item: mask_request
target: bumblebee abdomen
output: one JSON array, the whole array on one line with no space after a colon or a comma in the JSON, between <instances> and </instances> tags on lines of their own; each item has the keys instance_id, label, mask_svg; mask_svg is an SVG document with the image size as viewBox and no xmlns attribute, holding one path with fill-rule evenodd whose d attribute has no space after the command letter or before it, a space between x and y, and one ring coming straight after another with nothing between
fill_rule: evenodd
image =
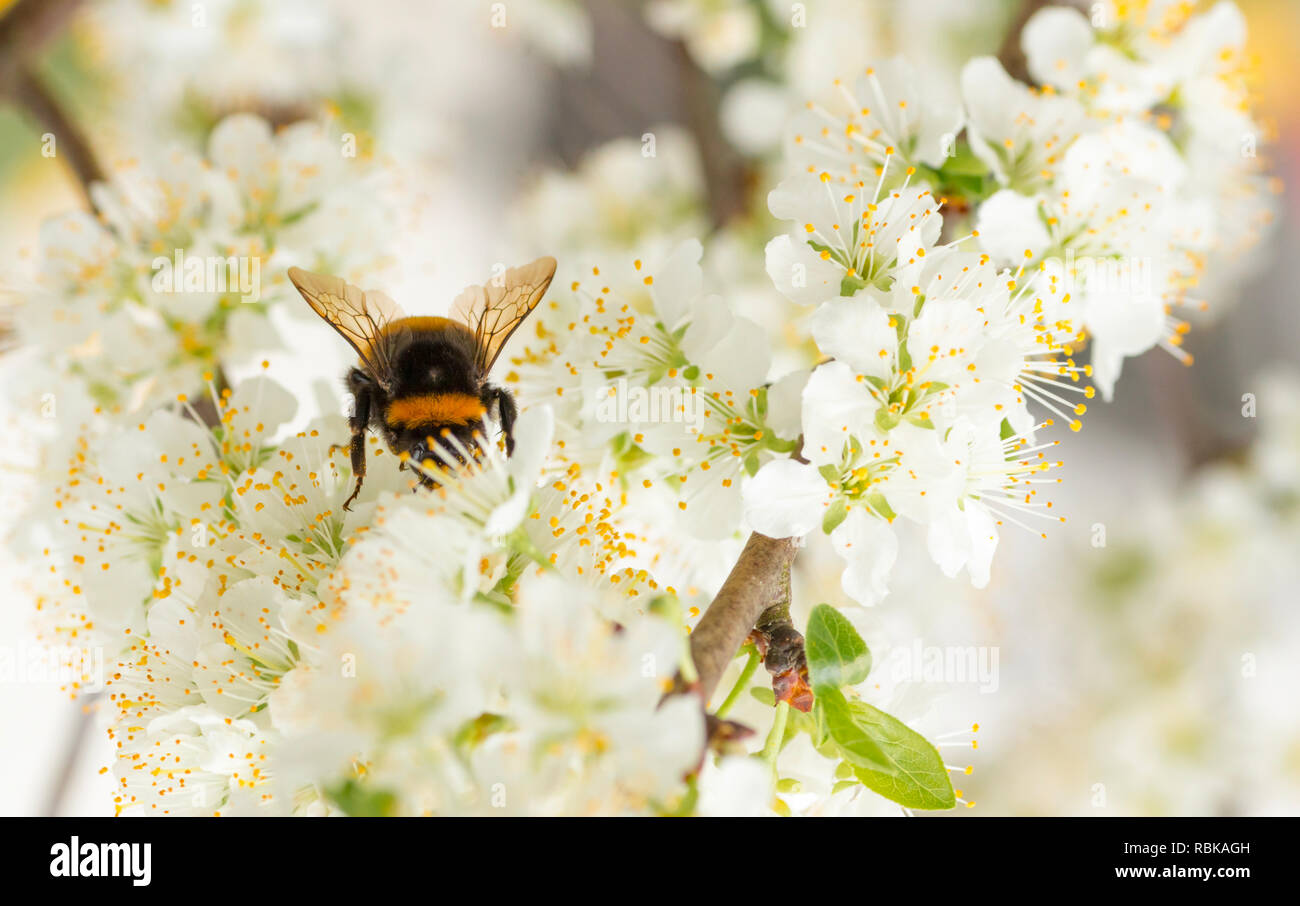
<instances>
[{"instance_id":1,"label":"bumblebee abdomen","mask_svg":"<svg viewBox=\"0 0 1300 906\"><path fill-rule=\"evenodd\" d=\"M467 327L459 322L448 318L436 316L411 316L392 321L380 328L379 336L389 336L404 331L436 336L449 331L456 334L469 332Z\"/></svg>"},{"instance_id":2,"label":"bumblebee abdomen","mask_svg":"<svg viewBox=\"0 0 1300 906\"><path fill-rule=\"evenodd\" d=\"M390 401L385 413L385 420L391 427L404 430L426 426L466 425L481 419L485 413L485 407L478 397L470 394L457 392L437 392L403 396Z\"/></svg>"}]
</instances>

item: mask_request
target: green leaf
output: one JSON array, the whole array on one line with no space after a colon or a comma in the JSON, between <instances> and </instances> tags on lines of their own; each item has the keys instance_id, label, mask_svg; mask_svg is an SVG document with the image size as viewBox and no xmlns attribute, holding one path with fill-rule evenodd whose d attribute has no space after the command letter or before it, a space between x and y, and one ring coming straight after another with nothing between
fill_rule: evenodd
<instances>
[{"instance_id":1,"label":"green leaf","mask_svg":"<svg viewBox=\"0 0 1300 906\"><path fill-rule=\"evenodd\" d=\"M844 521L847 516L848 509L846 500L842 497L837 497L826 511L823 519L822 528L823 532L828 535Z\"/></svg>"},{"instance_id":2,"label":"green leaf","mask_svg":"<svg viewBox=\"0 0 1300 906\"><path fill-rule=\"evenodd\" d=\"M771 707L775 707L775 694L771 688L762 686L754 686L749 690L752 697L761 703Z\"/></svg>"},{"instance_id":3,"label":"green leaf","mask_svg":"<svg viewBox=\"0 0 1300 906\"><path fill-rule=\"evenodd\" d=\"M840 471L838 466L828 463L818 467L818 472L823 478L829 482L834 482L839 480L840 476Z\"/></svg>"},{"instance_id":4,"label":"green leaf","mask_svg":"<svg viewBox=\"0 0 1300 906\"><path fill-rule=\"evenodd\" d=\"M843 297L853 296L858 291L868 285L865 281L855 275L847 275L842 278L839 295Z\"/></svg>"},{"instance_id":5,"label":"green leaf","mask_svg":"<svg viewBox=\"0 0 1300 906\"><path fill-rule=\"evenodd\" d=\"M899 424L900 419L898 415L892 412L887 407L881 406L875 413L875 422L877 427L883 432L887 433Z\"/></svg>"},{"instance_id":6,"label":"green leaf","mask_svg":"<svg viewBox=\"0 0 1300 906\"><path fill-rule=\"evenodd\" d=\"M805 649L815 693L820 696L823 687L837 690L844 685L855 685L865 680L871 670L871 656L867 646L848 619L835 608L823 603L814 608L809 618L805 642Z\"/></svg>"},{"instance_id":7,"label":"green leaf","mask_svg":"<svg viewBox=\"0 0 1300 906\"><path fill-rule=\"evenodd\" d=\"M936 748L922 736L892 716L863 702L856 701L846 704L854 726L871 739L884 756L889 765L889 771L882 771L860 764L845 756L853 765L855 775L869 789L905 807L928 810L949 809L956 806L956 797L946 768Z\"/></svg>"},{"instance_id":8,"label":"green leaf","mask_svg":"<svg viewBox=\"0 0 1300 906\"><path fill-rule=\"evenodd\" d=\"M387 817L396 813L396 797L388 791L370 789L354 779L350 778L342 783L326 791L326 796L348 815L354 817Z\"/></svg>"},{"instance_id":9,"label":"green leaf","mask_svg":"<svg viewBox=\"0 0 1300 906\"><path fill-rule=\"evenodd\" d=\"M835 687L823 687L816 691L815 708L821 710L827 733L843 759L851 764L856 772L864 769L872 778L889 776L897 769L880 745L858 723L844 695Z\"/></svg>"}]
</instances>

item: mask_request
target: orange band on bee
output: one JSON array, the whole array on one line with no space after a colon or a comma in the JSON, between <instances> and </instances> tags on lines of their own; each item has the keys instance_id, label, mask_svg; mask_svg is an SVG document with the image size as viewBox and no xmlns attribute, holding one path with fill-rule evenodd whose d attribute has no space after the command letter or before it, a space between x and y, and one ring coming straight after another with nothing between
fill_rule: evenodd
<instances>
[{"instance_id":1,"label":"orange band on bee","mask_svg":"<svg viewBox=\"0 0 1300 906\"><path fill-rule=\"evenodd\" d=\"M412 316L394 320L385 324L379 329L378 336L386 336L398 330L431 331L436 332L451 326L463 327L460 323L448 318L435 316Z\"/></svg>"},{"instance_id":2,"label":"orange band on bee","mask_svg":"<svg viewBox=\"0 0 1300 906\"><path fill-rule=\"evenodd\" d=\"M484 415L485 409L478 397L460 393L437 393L396 399L390 404L386 414L388 422L396 428L408 428L426 425L463 425L479 419Z\"/></svg>"}]
</instances>

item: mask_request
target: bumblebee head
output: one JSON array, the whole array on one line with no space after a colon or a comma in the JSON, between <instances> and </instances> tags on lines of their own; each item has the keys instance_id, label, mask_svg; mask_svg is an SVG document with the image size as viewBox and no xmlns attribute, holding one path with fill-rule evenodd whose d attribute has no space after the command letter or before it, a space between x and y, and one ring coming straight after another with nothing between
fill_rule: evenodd
<instances>
[{"instance_id":1,"label":"bumblebee head","mask_svg":"<svg viewBox=\"0 0 1300 906\"><path fill-rule=\"evenodd\" d=\"M468 457L474 455L478 447L474 432L482 430L479 424L461 425L450 425L435 429L431 434L406 437L404 446L412 461L419 463L432 461L434 468L459 468L467 465Z\"/></svg>"}]
</instances>

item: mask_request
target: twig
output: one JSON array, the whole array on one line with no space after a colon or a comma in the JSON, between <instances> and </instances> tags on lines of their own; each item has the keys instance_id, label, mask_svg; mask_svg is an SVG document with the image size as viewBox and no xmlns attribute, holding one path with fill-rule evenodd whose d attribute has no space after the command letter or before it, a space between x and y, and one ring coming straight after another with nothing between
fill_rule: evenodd
<instances>
[{"instance_id":1,"label":"twig","mask_svg":"<svg viewBox=\"0 0 1300 906\"><path fill-rule=\"evenodd\" d=\"M785 733L789 715L789 704L784 701L777 703L775 710L774 721L764 746L758 756L775 772L777 759L781 751L785 738Z\"/></svg>"},{"instance_id":2,"label":"twig","mask_svg":"<svg viewBox=\"0 0 1300 906\"><path fill-rule=\"evenodd\" d=\"M9 96L37 122L42 130L53 135L56 141L56 155L66 160L74 175L84 199L90 205L89 188L91 184L105 181L106 177L80 130L71 122L44 83L34 72L24 69L17 76Z\"/></svg>"},{"instance_id":3,"label":"twig","mask_svg":"<svg viewBox=\"0 0 1300 906\"><path fill-rule=\"evenodd\" d=\"M692 688L706 705L724 672L761 616L769 607L789 600L790 572L798 547L796 538L774 539L756 532L751 534L736 563L691 636L691 655L699 677Z\"/></svg>"},{"instance_id":4,"label":"twig","mask_svg":"<svg viewBox=\"0 0 1300 906\"><path fill-rule=\"evenodd\" d=\"M1021 47L1020 37L1024 27L1034 14L1047 5L1047 0L1023 0L1014 18L1010 21L1002 43L997 53L997 58L1009 75L1020 81L1032 84L1032 80L1028 73L1026 57Z\"/></svg>"},{"instance_id":5,"label":"twig","mask_svg":"<svg viewBox=\"0 0 1300 906\"><path fill-rule=\"evenodd\" d=\"M1168 432L1185 457L1185 470L1189 473L1214 463L1240 461L1249 447L1253 434L1249 419L1233 420L1242 425L1238 431L1225 430L1225 425L1233 423L1209 417L1203 402L1206 394L1196 387L1193 371L1164 353L1148 353L1133 363L1158 403L1155 408L1166 425Z\"/></svg>"},{"instance_id":6,"label":"twig","mask_svg":"<svg viewBox=\"0 0 1300 906\"><path fill-rule=\"evenodd\" d=\"M745 690L749 687L749 683L762 658L756 648L750 647L746 662L742 669L731 690L723 701L714 712L717 718L723 718Z\"/></svg>"},{"instance_id":7,"label":"twig","mask_svg":"<svg viewBox=\"0 0 1300 906\"><path fill-rule=\"evenodd\" d=\"M0 47L6 52L0 55L0 85L8 84L15 71L33 56L54 35L59 32L81 4L83 0L19 0L0 20Z\"/></svg>"},{"instance_id":8,"label":"twig","mask_svg":"<svg viewBox=\"0 0 1300 906\"><path fill-rule=\"evenodd\" d=\"M56 154L68 162L88 207L90 203L89 185L105 180L104 173L83 134L67 116L40 76L36 58L43 47L63 26L80 5L81 0L21 0L0 21L0 97L13 103L28 114L42 131L54 134L56 141Z\"/></svg>"},{"instance_id":9,"label":"twig","mask_svg":"<svg viewBox=\"0 0 1300 906\"><path fill-rule=\"evenodd\" d=\"M56 774L46 794L42 807L41 814L47 817L57 817L62 813L68 792L72 785L76 770L91 730L95 722L95 715L100 699L100 693L84 696L78 703L73 734L64 751Z\"/></svg>"},{"instance_id":10,"label":"twig","mask_svg":"<svg viewBox=\"0 0 1300 906\"><path fill-rule=\"evenodd\" d=\"M720 87L699 66L692 58L684 43L676 42L687 123L694 137L704 175L711 222L716 229L722 227L735 217L745 215L750 194L751 173L743 157L722 134L719 115Z\"/></svg>"}]
</instances>

